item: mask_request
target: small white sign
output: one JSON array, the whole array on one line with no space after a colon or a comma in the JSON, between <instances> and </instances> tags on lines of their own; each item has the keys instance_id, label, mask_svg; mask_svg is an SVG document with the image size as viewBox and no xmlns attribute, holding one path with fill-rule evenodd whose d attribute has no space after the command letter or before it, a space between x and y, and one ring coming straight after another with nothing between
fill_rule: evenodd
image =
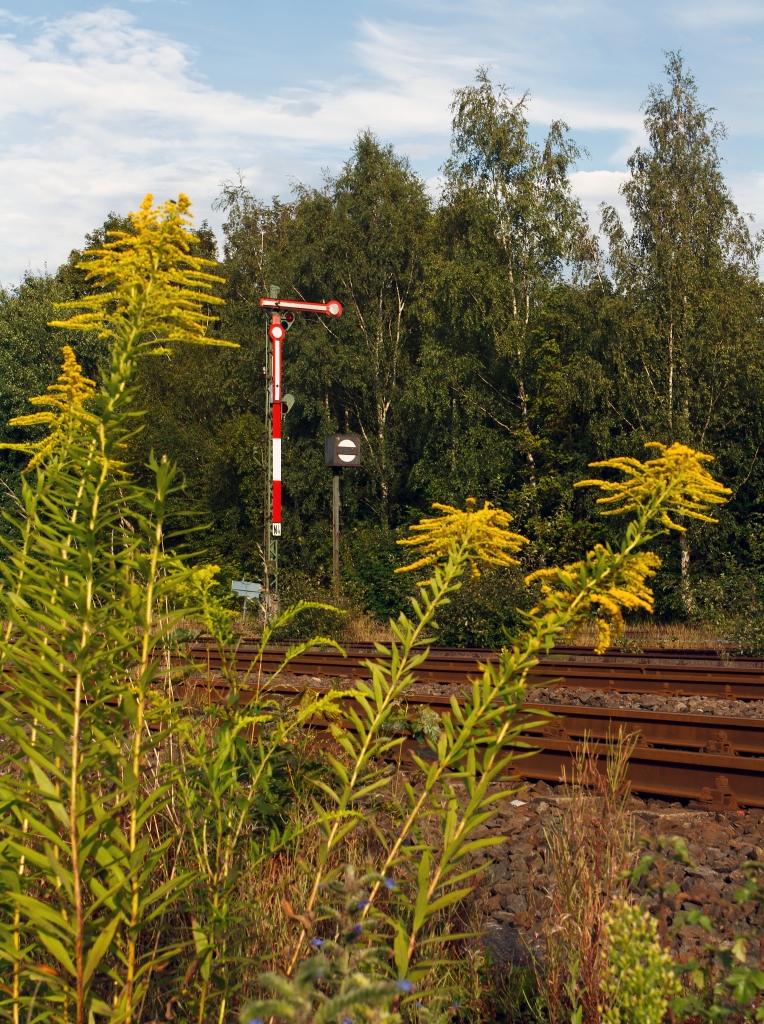
<instances>
[{"instance_id":1,"label":"small white sign","mask_svg":"<svg viewBox=\"0 0 764 1024\"><path fill-rule=\"evenodd\" d=\"M258 600L263 586L259 582L255 582L240 580L232 580L231 585L231 590L239 596L249 600Z\"/></svg>"}]
</instances>

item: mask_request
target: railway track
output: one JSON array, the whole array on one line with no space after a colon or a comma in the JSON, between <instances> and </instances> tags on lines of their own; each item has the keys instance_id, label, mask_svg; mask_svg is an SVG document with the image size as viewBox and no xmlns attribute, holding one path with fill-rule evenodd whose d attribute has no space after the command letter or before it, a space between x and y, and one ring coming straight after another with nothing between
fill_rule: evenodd
<instances>
[{"instance_id":1,"label":"railway track","mask_svg":"<svg viewBox=\"0 0 764 1024\"><path fill-rule=\"evenodd\" d=\"M555 648L552 655L541 660L530 674L534 682L615 692L713 696L725 699L764 700L764 660L744 658L724 659L715 652L650 650L641 654L625 654L610 650L600 657L588 648ZM493 650L432 648L426 662L415 672L418 682L463 687L478 670L479 662L497 662L498 654ZM372 645L349 645L344 659L337 651L312 650L291 662L290 671L301 674L341 678L370 678L372 674L364 662L376 656ZM188 649L189 657L213 671L221 667L220 656L213 645L197 642ZM262 670L269 673L278 668L287 645L272 645L263 653ZM236 669L243 672L251 667L256 648L241 644L236 653Z\"/></svg>"},{"instance_id":2,"label":"railway track","mask_svg":"<svg viewBox=\"0 0 764 1024\"><path fill-rule=\"evenodd\" d=\"M556 716L544 724L529 725L521 738L539 751L518 762L518 773L528 778L558 781L564 771L569 779L574 760L584 736L597 740L601 757L618 733L637 736L627 775L635 792L691 801L709 807L764 806L764 719L699 714L654 712L638 709L598 708L528 702L523 708L530 715L540 709ZM764 662L758 659L731 659L707 650L626 652L610 651L601 657L584 648L557 648L532 671L534 683L627 693L707 696L741 700L764 700ZM443 691L407 695L408 704L425 704L445 710L450 703L451 689L466 685L480 663L498 660L496 651L433 649L424 665L416 671L417 681ZM345 659L335 651L310 651L290 663L290 673L323 679L370 678L371 672L364 662L375 654L372 646L352 644ZM205 675L220 669L220 656L211 644L196 642L187 652ZM268 675L279 666L286 646L267 648L261 670ZM241 645L236 653L236 669L242 673L251 668L256 648ZM269 688L282 693L294 693L300 688L287 678L272 680ZM430 750L409 740L404 743L404 755L414 750L426 758ZM223 685L219 675L212 688L216 691Z\"/></svg>"}]
</instances>

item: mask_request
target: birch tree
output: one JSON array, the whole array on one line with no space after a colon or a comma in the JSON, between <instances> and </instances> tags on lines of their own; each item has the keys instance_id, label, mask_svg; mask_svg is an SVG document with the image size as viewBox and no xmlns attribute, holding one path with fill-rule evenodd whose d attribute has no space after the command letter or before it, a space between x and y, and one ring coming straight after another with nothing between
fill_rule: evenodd
<instances>
[{"instance_id":1,"label":"birch tree","mask_svg":"<svg viewBox=\"0 0 764 1024\"><path fill-rule=\"evenodd\" d=\"M734 202L723 177L718 147L725 135L725 127L712 119L713 110L699 103L696 84L679 54L669 53L666 66L667 84L652 86L645 105L646 147L638 147L628 162L631 175L621 189L633 224L629 232L612 206L603 208L603 230L609 241L611 265L616 291L624 300L624 332L610 352L616 370L617 400L624 417L643 434L666 441L708 446L744 416L751 382L759 378L761 360L755 331L749 329L756 316L759 247ZM690 613L695 607L690 582L690 536L683 533L681 552L681 592L685 610Z\"/></svg>"},{"instance_id":2,"label":"birch tree","mask_svg":"<svg viewBox=\"0 0 764 1024\"><path fill-rule=\"evenodd\" d=\"M503 86L493 86L486 69L480 68L474 84L455 91L452 106L452 156L446 165L442 214L447 242L441 273L454 302L462 307L460 319L470 322L483 333L483 356L472 383L478 387L480 408L492 425L513 435L527 465L527 475L536 486L538 442L534 435L531 380L536 374L532 339L538 312L551 287L560 282L565 268L580 257L588 236L580 205L571 192L569 174L581 154L563 121L553 121L543 145L531 140L528 116L529 94L513 100ZM492 354L496 364L488 366Z\"/></svg>"}]
</instances>

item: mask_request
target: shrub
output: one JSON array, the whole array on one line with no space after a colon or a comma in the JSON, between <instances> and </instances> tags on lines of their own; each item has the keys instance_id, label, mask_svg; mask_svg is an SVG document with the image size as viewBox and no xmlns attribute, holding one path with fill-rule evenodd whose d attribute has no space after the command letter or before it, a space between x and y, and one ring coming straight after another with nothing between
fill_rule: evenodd
<instances>
[{"instance_id":1,"label":"shrub","mask_svg":"<svg viewBox=\"0 0 764 1024\"><path fill-rule=\"evenodd\" d=\"M662 1024L672 1001L680 992L680 984L672 957L658 939L658 921L648 913L622 899L617 899L605 914L603 951L604 967L601 988L603 997L602 1024Z\"/></svg>"}]
</instances>

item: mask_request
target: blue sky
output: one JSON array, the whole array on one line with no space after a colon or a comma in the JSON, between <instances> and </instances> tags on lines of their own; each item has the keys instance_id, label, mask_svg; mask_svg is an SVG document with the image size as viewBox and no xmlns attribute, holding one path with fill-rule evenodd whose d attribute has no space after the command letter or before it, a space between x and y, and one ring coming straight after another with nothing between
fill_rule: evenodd
<instances>
[{"instance_id":1,"label":"blue sky","mask_svg":"<svg viewBox=\"0 0 764 1024\"><path fill-rule=\"evenodd\" d=\"M739 205L764 224L764 0L498 0L370 0L311 3L306 0L112 0L108 3L55 0L6 0L0 20L0 282L13 285L27 269L54 268L110 210L133 210L148 190L161 199L185 191L194 199L196 216L220 225L211 205L222 181L242 173L248 186L260 196L289 196L291 178L320 185L322 168L339 169L358 131L367 127L408 155L434 191L449 144L449 103L452 90L471 81L478 64L490 65L494 79L519 93L531 91L531 125L540 138L550 120L561 117L592 156L581 161L572 183L596 226L600 201L619 203L618 186L625 178L627 157L643 138L640 108L650 84L662 80L663 50L681 49L698 82L701 98L730 129L722 148L728 180Z\"/></svg>"}]
</instances>

